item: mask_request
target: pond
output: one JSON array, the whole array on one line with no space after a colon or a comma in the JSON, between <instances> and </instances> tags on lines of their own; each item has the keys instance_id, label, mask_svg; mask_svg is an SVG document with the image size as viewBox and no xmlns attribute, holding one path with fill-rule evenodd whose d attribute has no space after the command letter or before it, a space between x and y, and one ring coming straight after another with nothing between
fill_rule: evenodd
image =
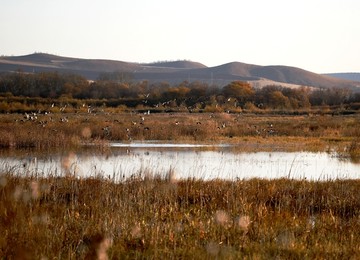
<instances>
[{"instance_id":1,"label":"pond","mask_svg":"<svg viewBox=\"0 0 360 260\"><path fill-rule=\"evenodd\" d=\"M40 176L54 175L59 176L70 174L80 177L98 176L100 175L119 182L132 176L139 176L143 177L155 175L165 176L171 171L177 179L192 178L208 180L217 178L230 180L256 178L272 179L285 177L295 179L321 180L338 179L356 179L360 177L360 165L345 159L340 159L336 154L301 152L242 152L230 145L171 144L147 143L113 143L106 151L101 153L95 149L85 149L75 152L70 151L37 156L28 152L13 154L7 154L3 152L0 156L0 172L13 172L25 175L34 174Z\"/></svg>"}]
</instances>

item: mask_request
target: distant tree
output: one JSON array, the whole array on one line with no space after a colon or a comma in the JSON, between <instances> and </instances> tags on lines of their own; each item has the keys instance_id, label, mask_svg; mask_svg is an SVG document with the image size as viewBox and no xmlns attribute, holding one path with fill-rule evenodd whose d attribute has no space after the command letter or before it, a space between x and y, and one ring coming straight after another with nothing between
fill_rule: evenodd
<instances>
[{"instance_id":1,"label":"distant tree","mask_svg":"<svg viewBox=\"0 0 360 260\"><path fill-rule=\"evenodd\" d=\"M350 90L346 88L331 88L328 93L329 97L328 98L328 105L341 105L347 103L351 96L351 90Z\"/></svg>"},{"instance_id":2,"label":"distant tree","mask_svg":"<svg viewBox=\"0 0 360 260\"><path fill-rule=\"evenodd\" d=\"M273 108L275 107L273 103L275 101L280 103L281 96L283 96L282 92L283 88L281 86L270 85L259 89L258 88L255 94L255 105L256 103L259 108ZM276 94L272 93L276 92ZM281 93L281 95L278 94Z\"/></svg>"},{"instance_id":3,"label":"distant tree","mask_svg":"<svg viewBox=\"0 0 360 260\"><path fill-rule=\"evenodd\" d=\"M146 80L133 84L131 84L130 93L131 97L136 98L141 98L148 95L149 93L149 82Z\"/></svg>"},{"instance_id":4,"label":"distant tree","mask_svg":"<svg viewBox=\"0 0 360 260\"><path fill-rule=\"evenodd\" d=\"M189 94L188 92L188 97L195 99L197 99L201 97L205 97L208 93L208 85L204 83L198 82L192 82L189 87L190 89Z\"/></svg>"},{"instance_id":5,"label":"distant tree","mask_svg":"<svg viewBox=\"0 0 360 260\"><path fill-rule=\"evenodd\" d=\"M183 100L187 95L190 91L191 90L187 87L183 86L178 86L180 87L172 87L168 88L166 92L163 93L163 98L167 99L168 100L174 99Z\"/></svg>"},{"instance_id":6,"label":"distant tree","mask_svg":"<svg viewBox=\"0 0 360 260\"><path fill-rule=\"evenodd\" d=\"M344 88L334 88L326 89L322 88L320 89L314 90L310 95L310 101L312 105L340 105L348 102L351 98L352 94L351 90Z\"/></svg>"},{"instance_id":7,"label":"distant tree","mask_svg":"<svg viewBox=\"0 0 360 260\"><path fill-rule=\"evenodd\" d=\"M302 108L307 108L311 106L309 99L310 91L310 89L309 88L301 87L299 88L283 88L282 91L283 95L289 98L291 108L295 109Z\"/></svg>"},{"instance_id":8,"label":"distant tree","mask_svg":"<svg viewBox=\"0 0 360 260\"><path fill-rule=\"evenodd\" d=\"M61 74L57 72L44 72L33 74L27 74L20 72L14 73L9 73L1 75L0 80L0 92L11 92L15 96L19 96L53 98L57 98L65 94L68 96L76 96L85 90L88 86L88 81L84 78L80 76L71 74Z\"/></svg>"},{"instance_id":9,"label":"distant tree","mask_svg":"<svg viewBox=\"0 0 360 260\"><path fill-rule=\"evenodd\" d=\"M242 107L246 102L247 102L252 100L255 93L254 90L250 84L245 82L239 81L235 81L223 87L222 91L223 95L227 98L231 97L236 98L239 102Z\"/></svg>"},{"instance_id":10,"label":"distant tree","mask_svg":"<svg viewBox=\"0 0 360 260\"><path fill-rule=\"evenodd\" d=\"M283 109L290 108L290 102L289 98L284 95L281 91L276 90L276 91L271 92L269 98L269 102L271 107L275 108L279 108Z\"/></svg>"},{"instance_id":11,"label":"distant tree","mask_svg":"<svg viewBox=\"0 0 360 260\"><path fill-rule=\"evenodd\" d=\"M150 85L149 88L149 96L154 100L160 101L162 98L164 91L165 91L170 88L170 84L167 82L161 82L159 83L155 83Z\"/></svg>"},{"instance_id":12,"label":"distant tree","mask_svg":"<svg viewBox=\"0 0 360 260\"><path fill-rule=\"evenodd\" d=\"M118 83L111 81L98 81L91 83L88 89L87 89L86 93L83 93L83 96L87 98L100 99L111 99L126 98L130 96L129 85L125 83Z\"/></svg>"},{"instance_id":13,"label":"distant tree","mask_svg":"<svg viewBox=\"0 0 360 260\"><path fill-rule=\"evenodd\" d=\"M309 96L309 100L312 106L318 106L327 104L326 96L325 94L326 90L324 89L315 89L317 90L313 90Z\"/></svg>"},{"instance_id":14,"label":"distant tree","mask_svg":"<svg viewBox=\"0 0 360 260\"><path fill-rule=\"evenodd\" d=\"M352 93L349 99L349 102L354 103L360 103L360 92L354 92L356 93Z\"/></svg>"}]
</instances>

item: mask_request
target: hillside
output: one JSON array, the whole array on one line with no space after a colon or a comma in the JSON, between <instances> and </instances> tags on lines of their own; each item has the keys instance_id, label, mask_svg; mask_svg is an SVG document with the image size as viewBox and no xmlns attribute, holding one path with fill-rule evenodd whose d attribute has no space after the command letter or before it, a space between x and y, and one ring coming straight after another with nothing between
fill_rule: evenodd
<instances>
[{"instance_id":1,"label":"hillside","mask_svg":"<svg viewBox=\"0 0 360 260\"><path fill-rule=\"evenodd\" d=\"M222 86L232 81L237 80L247 81L254 85L261 85L265 82L285 85L323 87L339 87L360 88L360 82L347 80L333 74L329 75L322 75L314 73L298 68L286 66L263 66L234 62L212 67L207 67L199 62L185 61L177 61L161 62L142 64L112 60L72 58L40 53L35 53L30 55L20 56L0 57L0 72L8 72L21 70L22 72L32 73L48 71L55 71L79 74L91 80L96 80L101 73L119 71L132 73L134 81L146 80L153 82L157 82L166 81L170 83L178 83L185 80L190 81L199 81Z\"/></svg>"},{"instance_id":2,"label":"hillside","mask_svg":"<svg viewBox=\"0 0 360 260\"><path fill-rule=\"evenodd\" d=\"M360 82L360 73L330 73L328 74L323 74L325 75L337 78L342 79L353 81L357 81Z\"/></svg>"},{"instance_id":3,"label":"hillside","mask_svg":"<svg viewBox=\"0 0 360 260\"><path fill-rule=\"evenodd\" d=\"M299 85L319 87L344 87L357 85L352 82L344 80L318 74L301 69L293 67L285 66L260 66L252 69L251 74L259 77L269 79L274 81L281 82L290 83Z\"/></svg>"},{"instance_id":4,"label":"hillside","mask_svg":"<svg viewBox=\"0 0 360 260\"><path fill-rule=\"evenodd\" d=\"M20 71L31 73L53 71L78 74L92 80L97 79L100 73L104 72L123 71L128 71L130 72L140 68L142 66L127 62L108 60L82 59L64 57L41 53L35 53L30 55L10 57L0 57L0 72Z\"/></svg>"},{"instance_id":5,"label":"hillside","mask_svg":"<svg viewBox=\"0 0 360 260\"><path fill-rule=\"evenodd\" d=\"M180 61L170 61L166 62L166 61L161 62L149 63L142 64L143 66L158 67L169 68L186 69L190 69L207 68L207 66L198 62L195 62L183 60L178 60Z\"/></svg>"}]
</instances>

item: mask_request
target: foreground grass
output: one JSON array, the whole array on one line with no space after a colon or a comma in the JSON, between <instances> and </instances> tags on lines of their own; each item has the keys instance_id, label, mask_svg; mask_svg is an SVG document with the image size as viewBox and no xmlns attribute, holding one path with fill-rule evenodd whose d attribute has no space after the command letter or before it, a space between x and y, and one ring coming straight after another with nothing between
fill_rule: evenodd
<instances>
[{"instance_id":1,"label":"foreground grass","mask_svg":"<svg viewBox=\"0 0 360 260\"><path fill-rule=\"evenodd\" d=\"M349 181L341 180L321 182L282 179L276 180L262 180L258 179L231 181L174 180L171 173L165 180L157 177L144 179L135 177L121 183L114 183L105 179L76 179L69 177L49 177L45 178L23 177L12 174L4 174L0 176L0 228L2 235L0 239L0 254L7 259L37 259L44 257L51 259L77 259L98 257L102 259L213 259L273 259L356 259L360 257L360 237L357 233L360 229L360 181L354 180Z\"/></svg>"}]
</instances>

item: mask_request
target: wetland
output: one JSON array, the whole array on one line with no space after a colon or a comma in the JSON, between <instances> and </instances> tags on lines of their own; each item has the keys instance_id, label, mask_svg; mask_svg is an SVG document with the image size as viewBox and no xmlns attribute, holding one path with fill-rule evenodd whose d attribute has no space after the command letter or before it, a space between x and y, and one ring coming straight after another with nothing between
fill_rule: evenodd
<instances>
[{"instance_id":1,"label":"wetland","mask_svg":"<svg viewBox=\"0 0 360 260\"><path fill-rule=\"evenodd\" d=\"M360 212L359 150L360 118L357 114L345 116L322 114L285 115L240 113L151 113L144 112L118 113L107 111L95 114L80 113L0 114L0 212L2 236L0 240L0 254L10 259L45 257L51 259L95 258L105 254L109 259L180 258L200 259L279 258L287 259L308 258L357 258L360 254L359 220Z\"/></svg>"}]
</instances>

